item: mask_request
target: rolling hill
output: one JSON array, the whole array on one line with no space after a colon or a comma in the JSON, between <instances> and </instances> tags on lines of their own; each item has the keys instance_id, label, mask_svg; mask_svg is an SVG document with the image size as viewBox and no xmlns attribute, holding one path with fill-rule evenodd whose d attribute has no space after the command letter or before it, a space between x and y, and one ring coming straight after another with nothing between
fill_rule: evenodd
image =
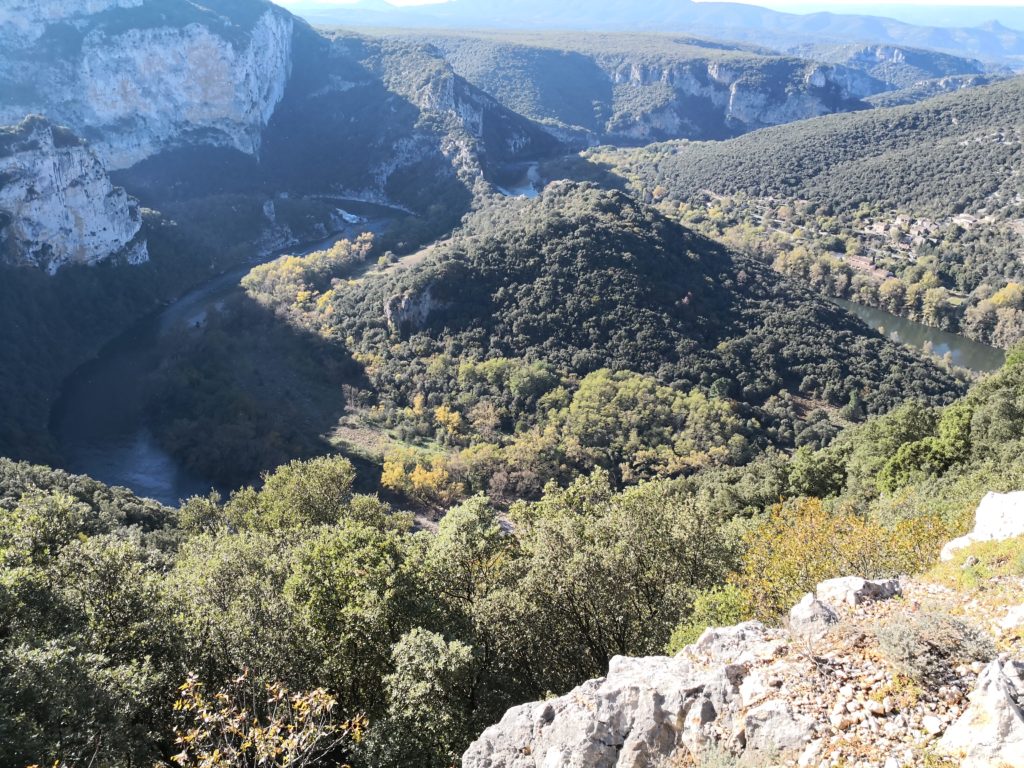
<instances>
[{"instance_id":1,"label":"rolling hill","mask_svg":"<svg viewBox=\"0 0 1024 768\"><path fill-rule=\"evenodd\" d=\"M960 391L960 384L932 364L879 337L844 312L777 275L760 262L723 249L621 193L570 183L555 183L537 200L493 200L472 216L456 235L416 258L353 278L351 265L324 272L322 257L284 260L255 269L243 282L249 297L296 328L329 340L359 365L361 381L348 399L353 406L336 436L342 450L357 450L351 438L374 444L372 460L385 463L386 484L401 486L401 466L412 468L434 454L451 482L508 496L537 493L548 478L564 479L595 462L627 480L689 471L708 464L743 462L755 448L826 443L840 422L887 410L908 397L940 402ZM178 410L202 435L219 434L217 422L230 407L207 408L199 400ZM199 339L187 364L201 373L219 356Z\"/></svg>"},{"instance_id":2,"label":"rolling hill","mask_svg":"<svg viewBox=\"0 0 1024 768\"><path fill-rule=\"evenodd\" d=\"M929 324L959 330L983 342L1010 348L1024 335L1024 300L1017 297L1024 277L1022 220L1021 136L1024 129L1024 79L1014 78L987 87L958 91L913 105L822 118L759 132L724 143L669 143L636 150L595 150L590 158L632 181L633 187L687 218L708 220L709 234L744 239L767 258L813 282L818 290L875 305Z\"/></svg>"},{"instance_id":3,"label":"rolling hill","mask_svg":"<svg viewBox=\"0 0 1024 768\"><path fill-rule=\"evenodd\" d=\"M373 2L326 8L309 3L294 6L313 23L378 26L425 27L603 30L646 32L672 32L741 41L782 49L825 42L889 44L936 50L998 63L1019 63L1024 52L1024 34L995 23L970 27L954 27L918 25L871 15L823 13L803 14L784 13L757 6L736 3L660 0L638 4L625 4L609 0L566 0L557 4L528 0L511 5L498 0L458 0L419 8L401 8Z\"/></svg>"}]
</instances>

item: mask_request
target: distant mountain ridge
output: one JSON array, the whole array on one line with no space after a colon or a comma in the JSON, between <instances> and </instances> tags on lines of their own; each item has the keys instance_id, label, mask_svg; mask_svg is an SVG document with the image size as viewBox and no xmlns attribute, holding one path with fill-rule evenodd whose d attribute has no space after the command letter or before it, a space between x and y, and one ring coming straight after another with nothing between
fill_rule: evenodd
<instances>
[{"instance_id":1,"label":"distant mountain ridge","mask_svg":"<svg viewBox=\"0 0 1024 768\"><path fill-rule=\"evenodd\" d=\"M569 144L635 144L670 138L722 139L765 127L830 113L863 110L874 97L901 90L900 102L987 81L996 75L979 60L902 46L884 45L808 46L789 56L758 46L680 35L641 33L425 30L397 29L374 33L438 51L456 73L515 112L543 124Z\"/></svg>"},{"instance_id":2,"label":"distant mountain ridge","mask_svg":"<svg viewBox=\"0 0 1024 768\"><path fill-rule=\"evenodd\" d=\"M556 3L528 0L510 4L496 0L453 0L447 3L416 8L398 8L375 2L328 8L310 3L300 3L292 8L315 24L373 25L386 26L525 29L554 29L680 32L761 44L783 49L811 43L878 43L913 46L973 57L989 62L1024 65L1024 34L995 22L973 27L921 26L879 16L826 13L792 14L738 3L706 2L697 3L690 0L655 0L642 4L624 3L617 0L566 0Z\"/></svg>"}]
</instances>

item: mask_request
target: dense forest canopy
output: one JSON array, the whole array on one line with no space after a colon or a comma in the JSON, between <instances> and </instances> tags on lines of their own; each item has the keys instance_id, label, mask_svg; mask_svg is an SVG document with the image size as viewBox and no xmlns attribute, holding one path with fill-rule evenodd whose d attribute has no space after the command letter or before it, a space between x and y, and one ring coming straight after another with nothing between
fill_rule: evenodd
<instances>
[{"instance_id":1,"label":"dense forest canopy","mask_svg":"<svg viewBox=\"0 0 1024 768\"><path fill-rule=\"evenodd\" d=\"M115 766L171 759L192 766L209 746L240 748L249 727L289 728L331 746L333 756L360 766L415 766L453 762L473 737L511 705L603 675L613 654L653 654L692 641L704 627L756 616L772 622L818 580L855 570L872 577L927 568L946 539L967 528L975 505L985 492L1020 487L1024 424L1024 352L1016 351L1003 370L945 409L912 402L843 431L827 449L803 448L791 457L769 452L747 467L710 469L690 478L652 481L619 493L603 470L582 476L561 489L551 484L538 502L513 504L504 527L489 499L480 495L448 510L436 533L413 530L410 519L375 497L353 493L354 468L341 456L291 463L227 499L198 497L173 510L68 474L0 459L0 759L6 766L54 762ZM277 707L280 696L296 696L296 710ZM294 749L283 742L259 742L268 748Z\"/></svg>"},{"instance_id":2,"label":"dense forest canopy","mask_svg":"<svg viewBox=\"0 0 1024 768\"><path fill-rule=\"evenodd\" d=\"M887 410L907 399L946 403L963 385L932 364L875 335L835 306L814 297L759 262L716 245L619 192L569 183L550 185L538 200L491 199L451 238L420 253L370 269L358 247L273 262L256 269L242 282L250 299L321 345L315 356L347 361L346 414L339 428L319 422L335 444L383 464L383 487L434 506L479 489L506 500L537 495L549 478L567 482L591 466L605 467L617 482L690 473L706 466L744 463L766 447L823 446L843 423ZM239 408L221 397L210 400L175 376L160 384L161 432L172 448L224 471L238 451L219 444L231 434L221 420ZM229 315L177 352L193 380L223 381L223 360L233 359L223 331L255 349L266 350L266 332L247 333ZM279 423L286 435L299 429L302 419L288 418ZM186 423L202 445L179 433Z\"/></svg>"}]
</instances>

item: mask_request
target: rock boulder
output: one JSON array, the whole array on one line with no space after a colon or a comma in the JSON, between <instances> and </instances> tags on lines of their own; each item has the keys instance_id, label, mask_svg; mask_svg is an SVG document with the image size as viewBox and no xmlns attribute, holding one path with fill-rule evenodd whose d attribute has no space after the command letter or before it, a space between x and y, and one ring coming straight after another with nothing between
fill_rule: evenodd
<instances>
[{"instance_id":1,"label":"rock boulder","mask_svg":"<svg viewBox=\"0 0 1024 768\"><path fill-rule=\"evenodd\" d=\"M1024 536L1024 490L1011 493L989 493L983 498L976 511L974 529L968 534L946 544L941 553L941 560L948 561L954 559L956 552L977 542L990 541L999 541Z\"/></svg>"},{"instance_id":2,"label":"rock boulder","mask_svg":"<svg viewBox=\"0 0 1024 768\"><path fill-rule=\"evenodd\" d=\"M974 691L969 695L970 705L964 713L945 733L939 743L939 751L960 760L960 768L989 768L993 766L1024 766L1024 714L1020 708L1024 697L1023 665L1011 662L1001 663L995 660L981 673Z\"/></svg>"},{"instance_id":3,"label":"rock boulder","mask_svg":"<svg viewBox=\"0 0 1024 768\"><path fill-rule=\"evenodd\" d=\"M858 577L844 577L825 581L818 584L815 591L817 599L834 610L839 610L846 606L855 606L867 602L877 600L887 600L900 594L901 590L898 579L877 580L873 581Z\"/></svg>"},{"instance_id":4,"label":"rock boulder","mask_svg":"<svg viewBox=\"0 0 1024 768\"><path fill-rule=\"evenodd\" d=\"M675 657L613 658L606 678L588 681L568 694L549 701L528 704L510 709L498 724L487 729L463 756L463 768L642 768L678 754L699 751L710 739L710 730L732 734L735 745L773 755L802 751L812 736L813 720L795 713L787 702L772 698L747 709L740 689L753 666L768 664L787 648L784 631L767 629L756 621L731 627L708 629L699 640ZM771 689L769 672L763 685Z\"/></svg>"},{"instance_id":5,"label":"rock boulder","mask_svg":"<svg viewBox=\"0 0 1024 768\"><path fill-rule=\"evenodd\" d=\"M813 593L807 593L801 601L790 610L789 617L789 629L795 636L808 640L820 639L827 631L829 627L835 624L839 621L837 614L831 607L816 599Z\"/></svg>"}]
</instances>

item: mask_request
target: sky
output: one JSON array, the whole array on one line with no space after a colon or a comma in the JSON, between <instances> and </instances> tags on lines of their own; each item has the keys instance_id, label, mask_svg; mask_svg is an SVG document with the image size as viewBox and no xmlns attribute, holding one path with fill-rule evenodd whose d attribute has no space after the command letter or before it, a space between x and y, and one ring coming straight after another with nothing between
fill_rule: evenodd
<instances>
[{"instance_id":1,"label":"sky","mask_svg":"<svg viewBox=\"0 0 1024 768\"><path fill-rule=\"evenodd\" d=\"M894 4L894 0L744 0L749 4L761 5L774 8L802 10L812 7L816 9L826 9L839 6L846 7L853 5L868 7ZM924 6L945 5L974 5L968 0L895 0L895 4ZM279 4L287 6L301 4L344 5L354 0L276 0ZM977 4L986 6L1019 7L1023 0L982 0ZM403 6L434 4L439 0L388 0L392 5Z\"/></svg>"},{"instance_id":2,"label":"sky","mask_svg":"<svg viewBox=\"0 0 1024 768\"><path fill-rule=\"evenodd\" d=\"M759 5L781 11L804 13L827 11L851 14L870 14L899 19L909 23L930 26L973 26L997 19L1012 28L1024 30L1024 0L921 0L738 0L753 5ZM343 7L355 0L275 0L281 4L300 11L310 11L315 8ZM444 0L387 0L395 6L431 5ZM697 2L708 2L713 0L697 0ZM554 4L560 0L551 0Z\"/></svg>"},{"instance_id":3,"label":"sky","mask_svg":"<svg viewBox=\"0 0 1024 768\"><path fill-rule=\"evenodd\" d=\"M979 5L989 7L1020 7L1023 0L981 0L975 4L967 0L786 0L741 0L747 4L764 6L784 10L803 10L811 7L818 10L826 10L832 7L842 7L846 9L852 6L862 7L867 10L873 7L899 5L928 6L968 6ZM695 0L700 3L710 0Z\"/></svg>"},{"instance_id":4,"label":"sky","mask_svg":"<svg viewBox=\"0 0 1024 768\"><path fill-rule=\"evenodd\" d=\"M287 6L303 5L308 6L314 4L328 6L349 4L356 0L274 0L278 5ZM390 4L398 6L406 6L436 4L439 0L387 0Z\"/></svg>"}]
</instances>

